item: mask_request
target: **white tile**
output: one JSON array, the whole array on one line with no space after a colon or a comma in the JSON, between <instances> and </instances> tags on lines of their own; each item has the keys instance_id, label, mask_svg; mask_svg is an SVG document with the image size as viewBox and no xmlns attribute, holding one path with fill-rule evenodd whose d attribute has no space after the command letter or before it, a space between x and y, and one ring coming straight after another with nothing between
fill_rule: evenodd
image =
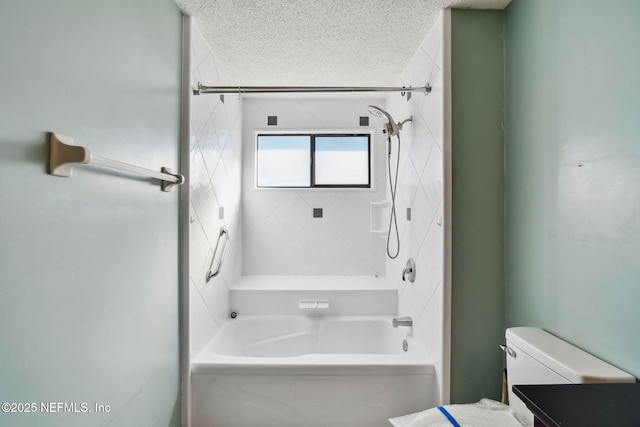
<instances>
[{"instance_id":1,"label":"white tile","mask_svg":"<svg viewBox=\"0 0 640 427\"><path fill-rule=\"evenodd\" d=\"M295 239L291 241L280 250L278 254L278 259L286 265L282 266L286 269L287 274L294 275L305 275L311 266L313 259L304 245L299 240Z\"/></svg>"},{"instance_id":2,"label":"white tile","mask_svg":"<svg viewBox=\"0 0 640 427\"><path fill-rule=\"evenodd\" d=\"M442 14L434 23L422 43L420 47L432 60L436 61L442 38L443 25L442 20Z\"/></svg>"},{"instance_id":3,"label":"white tile","mask_svg":"<svg viewBox=\"0 0 640 427\"><path fill-rule=\"evenodd\" d=\"M318 258L320 257L315 257L312 261L308 274L311 275L316 275L320 276L329 274L329 272L332 272L332 266L327 264L324 259Z\"/></svg>"},{"instance_id":4,"label":"white tile","mask_svg":"<svg viewBox=\"0 0 640 427\"><path fill-rule=\"evenodd\" d=\"M209 265L210 260L213 255L213 251L201 225L197 217L194 217L194 222L190 223L190 234L189 247L190 245L189 269L190 275L196 283L200 283L204 278Z\"/></svg>"},{"instance_id":5,"label":"white tile","mask_svg":"<svg viewBox=\"0 0 640 427\"><path fill-rule=\"evenodd\" d=\"M339 100L325 99L318 100L306 99L289 99L251 99L246 102L242 118L245 135L243 150L243 199L245 272L279 274L291 274L290 264L280 255L285 254L284 247L292 248L299 244L312 260L308 268L309 274L354 274L361 271L370 274L385 271L383 239L372 238L369 232L369 204L371 200L379 201L384 199L387 191L385 158L386 154L386 141L382 138L376 138L374 152L378 156L374 161L376 191L352 191L310 190L290 192L283 190L261 192L253 189L253 158L254 152L253 129L266 129L266 115L278 115L279 126L270 129L300 129L306 125L314 130L341 130L357 128L359 115L368 115L367 107L368 103L381 104L384 109L384 99ZM315 220L312 216L312 207L324 209L324 218ZM381 121L379 126L372 122L381 135ZM264 227L278 231L274 233L261 229ZM403 158L408 159L407 151Z\"/></svg>"},{"instance_id":6,"label":"white tile","mask_svg":"<svg viewBox=\"0 0 640 427\"><path fill-rule=\"evenodd\" d=\"M410 287L417 313L421 313L426 305L433 296L439 282L437 274L430 270L430 264L428 259L425 255L425 251L420 251L415 259L416 265L416 279L412 286Z\"/></svg>"},{"instance_id":7,"label":"white tile","mask_svg":"<svg viewBox=\"0 0 640 427\"><path fill-rule=\"evenodd\" d=\"M261 225L266 219L272 215L275 211L288 196L288 193L283 191L262 191L256 190L248 194L245 192L243 211L245 232L251 232L257 227Z\"/></svg>"},{"instance_id":8,"label":"white tile","mask_svg":"<svg viewBox=\"0 0 640 427\"><path fill-rule=\"evenodd\" d=\"M410 159L413 164L419 177L421 175L428 158L429 153L434 142L434 139L427 127L426 124L422 118L418 116L413 122L413 126L415 130L413 140L410 151Z\"/></svg>"},{"instance_id":9,"label":"white tile","mask_svg":"<svg viewBox=\"0 0 640 427\"><path fill-rule=\"evenodd\" d=\"M242 115L245 127L247 123L252 124L245 128L245 136L249 136L249 132L251 132L253 127L260 129L267 127L267 115L273 115L266 111L269 108L263 103L259 102L260 100L253 98L248 98L243 101Z\"/></svg>"},{"instance_id":10,"label":"white tile","mask_svg":"<svg viewBox=\"0 0 640 427\"><path fill-rule=\"evenodd\" d=\"M358 258L358 254L347 242L340 238L335 245L334 245L324 254L323 259L327 264L332 266L333 274L340 275L347 275L352 274L351 272L353 268L353 260Z\"/></svg>"},{"instance_id":11,"label":"white tile","mask_svg":"<svg viewBox=\"0 0 640 427\"><path fill-rule=\"evenodd\" d=\"M331 191L305 191L299 193L300 197L312 208L324 208L330 203L332 199L336 197L337 192Z\"/></svg>"},{"instance_id":12,"label":"white tile","mask_svg":"<svg viewBox=\"0 0 640 427\"><path fill-rule=\"evenodd\" d=\"M225 224L220 220L218 215L220 206L213 190L212 186L206 186L203 190L198 192L196 196L192 197L192 203L194 207L194 210L209 241L210 247L214 246L218 236L220 228Z\"/></svg>"},{"instance_id":13,"label":"white tile","mask_svg":"<svg viewBox=\"0 0 640 427\"><path fill-rule=\"evenodd\" d=\"M400 84L406 86L410 85L412 79L413 73L415 69L416 57L415 52L414 54L406 65L399 77Z\"/></svg>"},{"instance_id":14,"label":"white tile","mask_svg":"<svg viewBox=\"0 0 640 427\"><path fill-rule=\"evenodd\" d=\"M347 129L353 129L359 127L359 117L369 115L364 103L360 103L360 109L353 104L348 102L337 102L328 100L324 100L324 105L319 105L323 108L319 108L311 109L306 103L305 106L313 115L317 122L322 128ZM330 103L332 105L326 105Z\"/></svg>"},{"instance_id":15,"label":"white tile","mask_svg":"<svg viewBox=\"0 0 640 427\"><path fill-rule=\"evenodd\" d=\"M415 67L411 76L410 85L414 87L424 86L430 81L431 75L432 70L434 65L434 60L427 55L425 51L419 48L416 52L415 57ZM414 96L423 96L425 95L419 94L414 94Z\"/></svg>"},{"instance_id":16,"label":"white tile","mask_svg":"<svg viewBox=\"0 0 640 427\"><path fill-rule=\"evenodd\" d=\"M440 205L443 200L443 183L444 179L443 172L444 167L443 163L444 161L442 153L437 145L433 144L426 163L421 179L422 186L425 191L430 204L434 208Z\"/></svg>"},{"instance_id":17,"label":"white tile","mask_svg":"<svg viewBox=\"0 0 640 427\"><path fill-rule=\"evenodd\" d=\"M421 243L424 239L431 224L435 211L428 202L425 192L420 185L414 200L412 207L412 217L411 226L417 241Z\"/></svg>"},{"instance_id":18,"label":"white tile","mask_svg":"<svg viewBox=\"0 0 640 427\"><path fill-rule=\"evenodd\" d=\"M271 269L270 268L272 258L276 253L271 246L271 243L264 239L256 239L251 236L244 238L243 245L243 260L242 270L244 275L252 275L267 274L266 271Z\"/></svg>"},{"instance_id":19,"label":"white tile","mask_svg":"<svg viewBox=\"0 0 640 427\"><path fill-rule=\"evenodd\" d=\"M218 84L223 86L228 85L233 85L233 76L222 66L220 61L217 56L216 52L212 52L213 60L216 65L219 80Z\"/></svg>"},{"instance_id":20,"label":"white tile","mask_svg":"<svg viewBox=\"0 0 640 427\"><path fill-rule=\"evenodd\" d=\"M305 224L313 219L312 210L304 200L296 193L292 193L288 198L284 200L278 208L276 213L283 229L285 230L284 233L292 237L302 230Z\"/></svg>"},{"instance_id":21,"label":"white tile","mask_svg":"<svg viewBox=\"0 0 640 427\"><path fill-rule=\"evenodd\" d=\"M222 272L225 283L232 284L237 282L242 274L242 260L243 256L242 247L242 242L240 232L232 236L227 248L225 255Z\"/></svg>"},{"instance_id":22,"label":"white tile","mask_svg":"<svg viewBox=\"0 0 640 427\"><path fill-rule=\"evenodd\" d=\"M420 324L425 324L425 334L426 344L430 354L436 363L442 360L443 342L443 322L442 307L443 303L442 284L438 284L432 297L420 315Z\"/></svg>"},{"instance_id":23,"label":"white tile","mask_svg":"<svg viewBox=\"0 0 640 427\"><path fill-rule=\"evenodd\" d=\"M229 110L228 115L232 123L230 134L227 144L225 144L223 154L226 164L229 169L234 171L234 176L238 177L238 184L242 184L240 180L242 175L242 152L243 148L242 141L242 121L236 114L233 118L233 111Z\"/></svg>"},{"instance_id":24,"label":"white tile","mask_svg":"<svg viewBox=\"0 0 640 427\"><path fill-rule=\"evenodd\" d=\"M426 237L422 245L421 252L426 262L428 271L434 280L439 281L443 281L444 269L444 235L443 226L438 224L439 220L441 223L442 211L442 205L440 205L435 213L434 220L430 227Z\"/></svg>"},{"instance_id":25,"label":"white tile","mask_svg":"<svg viewBox=\"0 0 640 427\"><path fill-rule=\"evenodd\" d=\"M196 139L198 138L205 127L206 124L210 117L211 113L205 96L201 95L197 95L190 94L190 115L191 123L195 132Z\"/></svg>"},{"instance_id":26,"label":"white tile","mask_svg":"<svg viewBox=\"0 0 640 427\"><path fill-rule=\"evenodd\" d=\"M398 185L397 196L397 201L400 200L406 207L412 207L416 194L420 185L420 177L413 164L414 163L410 161L406 163L401 176L401 180Z\"/></svg>"},{"instance_id":27,"label":"white tile","mask_svg":"<svg viewBox=\"0 0 640 427\"><path fill-rule=\"evenodd\" d=\"M400 154L400 160L398 168L398 197L404 197L407 203L411 203L417 187L417 182L419 181L420 177L414 167L410 160L410 148L402 147ZM392 155L391 164L391 174L395 180L395 175L397 158ZM411 175L415 175L419 178L416 182L416 177Z\"/></svg>"},{"instance_id":28,"label":"white tile","mask_svg":"<svg viewBox=\"0 0 640 427\"><path fill-rule=\"evenodd\" d=\"M226 321L230 313L229 304L229 292L223 277L222 275L218 275L210 280L204 287L202 291L202 295L205 303L215 319L216 323L221 324ZM225 267L223 264L223 270Z\"/></svg>"},{"instance_id":29,"label":"white tile","mask_svg":"<svg viewBox=\"0 0 640 427\"><path fill-rule=\"evenodd\" d=\"M216 100L215 106L212 110L212 119L218 141L218 143L223 150L228 141L232 132L232 124L230 121L227 109L224 104L223 104Z\"/></svg>"},{"instance_id":30,"label":"white tile","mask_svg":"<svg viewBox=\"0 0 640 427\"><path fill-rule=\"evenodd\" d=\"M215 86L219 84L220 80L218 73L217 66L215 62L214 56L210 53L198 62L198 67L200 71L201 83L206 86ZM208 99L214 99L218 98L218 95L214 94L202 94L201 96Z\"/></svg>"},{"instance_id":31,"label":"white tile","mask_svg":"<svg viewBox=\"0 0 640 427\"><path fill-rule=\"evenodd\" d=\"M196 67L191 70L190 88L195 89L197 88L198 84L201 80L199 69ZM193 96L195 95L191 95L189 96Z\"/></svg>"},{"instance_id":32,"label":"white tile","mask_svg":"<svg viewBox=\"0 0 640 427\"><path fill-rule=\"evenodd\" d=\"M227 109L227 114L229 119L232 126L239 126L240 131L242 128L242 107L244 102L244 98L237 94L229 94L225 96L224 101L225 108Z\"/></svg>"},{"instance_id":33,"label":"white tile","mask_svg":"<svg viewBox=\"0 0 640 427\"><path fill-rule=\"evenodd\" d=\"M443 404L444 402L443 398L444 376L443 372L442 359L435 363L435 366L436 386L433 391L435 401L439 404Z\"/></svg>"},{"instance_id":34,"label":"white tile","mask_svg":"<svg viewBox=\"0 0 640 427\"><path fill-rule=\"evenodd\" d=\"M245 230L245 242L246 250L249 246L255 250L250 254L260 257L271 257L289 242L290 236L286 235L281 231L282 223L277 213L275 213L262 222L260 226L251 231ZM251 262L255 262L256 258L248 257Z\"/></svg>"},{"instance_id":35,"label":"white tile","mask_svg":"<svg viewBox=\"0 0 640 427\"><path fill-rule=\"evenodd\" d=\"M245 109L243 112L243 119L245 123L251 123L247 129L276 130L282 126L281 118L284 111L289 109L293 103L292 111L296 111L296 100L288 98L271 99L267 100L266 99L253 99L247 100ZM267 116L278 116L278 126L267 126ZM309 115L306 111L302 115L308 119Z\"/></svg>"},{"instance_id":36,"label":"white tile","mask_svg":"<svg viewBox=\"0 0 640 427\"><path fill-rule=\"evenodd\" d=\"M194 25L192 25L191 30L191 44L194 54L196 61L192 62L192 68L198 66L206 57L211 55L211 50L209 46L200 32L198 28Z\"/></svg>"},{"instance_id":37,"label":"white tile","mask_svg":"<svg viewBox=\"0 0 640 427\"><path fill-rule=\"evenodd\" d=\"M335 244L339 237L333 228L322 218L316 218L306 223L299 233L297 237L301 244L305 246L306 250L315 257L317 257L328 250L331 246Z\"/></svg>"},{"instance_id":38,"label":"white tile","mask_svg":"<svg viewBox=\"0 0 640 427\"><path fill-rule=\"evenodd\" d=\"M213 173L211 184L218 200L220 206L225 206L233 199L233 195L230 191L230 186L229 179L225 165L223 159L221 159Z\"/></svg>"},{"instance_id":39,"label":"white tile","mask_svg":"<svg viewBox=\"0 0 640 427\"><path fill-rule=\"evenodd\" d=\"M198 192L210 185L210 180L204 160L198 144L195 144L192 148L190 154L190 188L193 193L198 193ZM195 198L199 196L195 194Z\"/></svg>"},{"instance_id":40,"label":"white tile","mask_svg":"<svg viewBox=\"0 0 640 427\"><path fill-rule=\"evenodd\" d=\"M436 67L433 72L431 83L432 83L432 91L425 99L423 106L422 115L430 131L435 138L436 142L440 144L440 148L442 149L441 141L443 137L444 122L443 121L443 103L444 97L442 76L442 72Z\"/></svg>"},{"instance_id":41,"label":"white tile","mask_svg":"<svg viewBox=\"0 0 640 427\"><path fill-rule=\"evenodd\" d=\"M203 130L197 139L197 142L202 155L205 167L209 178L213 176L213 173L218 165L221 155L221 149L219 145L215 130L211 121L208 121Z\"/></svg>"}]
</instances>

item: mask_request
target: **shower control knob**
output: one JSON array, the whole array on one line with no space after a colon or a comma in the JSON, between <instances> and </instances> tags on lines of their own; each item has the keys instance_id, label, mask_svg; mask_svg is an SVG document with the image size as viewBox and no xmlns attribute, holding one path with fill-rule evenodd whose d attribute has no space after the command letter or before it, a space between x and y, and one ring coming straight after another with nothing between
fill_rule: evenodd
<instances>
[{"instance_id":1,"label":"shower control knob","mask_svg":"<svg viewBox=\"0 0 640 427\"><path fill-rule=\"evenodd\" d=\"M416 272L416 268L415 261L411 258L409 258L407 262L405 267L402 272L402 280L405 281L407 280L412 283L415 281Z\"/></svg>"}]
</instances>

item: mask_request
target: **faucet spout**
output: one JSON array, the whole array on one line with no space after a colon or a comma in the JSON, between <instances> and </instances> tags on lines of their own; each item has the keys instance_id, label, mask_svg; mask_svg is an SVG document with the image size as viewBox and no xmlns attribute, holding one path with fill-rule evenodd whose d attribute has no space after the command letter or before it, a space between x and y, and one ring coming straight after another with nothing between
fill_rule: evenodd
<instances>
[{"instance_id":1,"label":"faucet spout","mask_svg":"<svg viewBox=\"0 0 640 427\"><path fill-rule=\"evenodd\" d=\"M403 326L410 327L413 325L413 321L411 317L394 317L392 320L392 325L395 329L399 326Z\"/></svg>"}]
</instances>

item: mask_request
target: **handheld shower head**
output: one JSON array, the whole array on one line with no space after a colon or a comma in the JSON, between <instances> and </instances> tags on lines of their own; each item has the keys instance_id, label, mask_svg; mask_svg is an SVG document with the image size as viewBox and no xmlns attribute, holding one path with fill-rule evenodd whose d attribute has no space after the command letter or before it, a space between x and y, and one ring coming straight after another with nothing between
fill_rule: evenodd
<instances>
[{"instance_id":1,"label":"handheld shower head","mask_svg":"<svg viewBox=\"0 0 640 427\"><path fill-rule=\"evenodd\" d=\"M390 136L394 136L399 135L399 133L402 128L404 123L412 121L412 116L405 120L401 122L395 122L391 115L382 109L378 107L373 105L369 105L368 108L369 113L377 117L387 120L386 128Z\"/></svg>"},{"instance_id":2,"label":"handheld shower head","mask_svg":"<svg viewBox=\"0 0 640 427\"><path fill-rule=\"evenodd\" d=\"M373 105L369 105L368 108L369 113L379 118L385 119L387 120L386 129L390 136L397 135L400 130L395 123L391 115L382 109L378 107Z\"/></svg>"},{"instance_id":3,"label":"handheld shower head","mask_svg":"<svg viewBox=\"0 0 640 427\"><path fill-rule=\"evenodd\" d=\"M373 115L380 118L386 118L388 121L393 122L393 119L390 114L378 107L373 105L369 105L368 107L368 111Z\"/></svg>"}]
</instances>

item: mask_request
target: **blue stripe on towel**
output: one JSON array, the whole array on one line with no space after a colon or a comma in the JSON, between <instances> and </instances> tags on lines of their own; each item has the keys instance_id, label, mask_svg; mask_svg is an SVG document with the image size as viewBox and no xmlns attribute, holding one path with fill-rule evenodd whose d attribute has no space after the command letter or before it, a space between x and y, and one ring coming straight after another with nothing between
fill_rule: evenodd
<instances>
[{"instance_id":1,"label":"blue stripe on towel","mask_svg":"<svg viewBox=\"0 0 640 427\"><path fill-rule=\"evenodd\" d=\"M461 427L455 419L443 406L439 406L438 408L445 416L451 423L454 427Z\"/></svg>"}]
</instances>

